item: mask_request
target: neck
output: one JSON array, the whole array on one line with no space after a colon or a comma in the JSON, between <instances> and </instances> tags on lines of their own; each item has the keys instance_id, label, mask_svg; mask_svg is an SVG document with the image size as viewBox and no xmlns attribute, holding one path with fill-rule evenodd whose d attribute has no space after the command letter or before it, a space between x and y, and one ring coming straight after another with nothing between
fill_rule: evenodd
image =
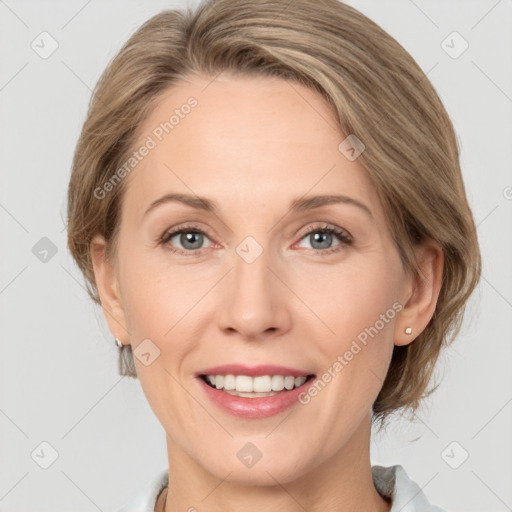
<instances>
[{"instance_id":1,"label":"neck","mask_svg":"<svg viewBox=\"0 0 512 512\"><path fill-rule=\"evenodd\" d=\"M250 485L231 481L229 467L222 478L217 478L193 460L175 444L167 435L167 443L169 462L169 483L166 503L164 493L159 498L161 509L157 506L156 511L173 512L188 510L193 511L207 508L209 512L234 512L242 509L247 512L254 512L262 510L266 512L276 512L284 509L291 512L325 512L334 511L389 512L391 504L378 493L373 482L369 453L371 424L371 420L359 428L347 444L335 454L318 465L312 464L311 470L294 479L283 484L275 479L271 480L268 485Z\"/></svg>"}]
</instances>

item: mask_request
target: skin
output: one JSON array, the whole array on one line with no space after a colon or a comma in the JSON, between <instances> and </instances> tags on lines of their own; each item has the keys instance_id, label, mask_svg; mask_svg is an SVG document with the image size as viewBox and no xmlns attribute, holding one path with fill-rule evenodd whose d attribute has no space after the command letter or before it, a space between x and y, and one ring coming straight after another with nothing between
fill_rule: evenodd
<instances>
[{"instance_id":1,"label":"skin","mask_svg":"<svg viewBox=\"0 0 512 512\"><path fill-rule=\"evenodd\" d=\"M137 371L145 396L165 430L170 471L169 488L160 497L156 509L171 512L180 510L243 511L390 511L390 503L381 497L373 485L370 460L371 407L379 392L390 363L393 346L411 344L432 318L440 288L443 262L442 249L430 240L416 249L424 278L405 273L373 184L358 160L350 161L337 149L343 138L328 106L315 91L275 78L241 78L223 74L215 79L194 75L166 91L140 129L139 143L192 95L199 103L139 164L129 176L123 201L118 253L113 265L105 259L105 240L98 234L90 245L97 285L111 334L135 348L148 337L161 353L148 367L135 357ZM266 419L241 419L221 410L206 397L193 374L209 366L227 363L286 365L322 375L366 328L373 325L397 300L403 308L307 405L297 404L282 413ZM352 204L332 204L298 213L290 213L290 201L305 195L342 194L367 204L372 216ZM177 202L164 203L143 217L150 203L171 191L215 199L220 210L215 215ZM190 243L178 234L164 246L157 243L165 233L191 222L206 232L204 239ZM249 265L235 249L249 235L264 249L261 255ZM325 224L343 229L352 236L353 244L345 244L334 235L322 243L312 236ZM254 443L263 456L252 468L245 467L235 455L246 442ZM318 254L334 247L338 250L327 255ZM413 335L403 333L410 325Z\"/></svg>"}]
</instances>

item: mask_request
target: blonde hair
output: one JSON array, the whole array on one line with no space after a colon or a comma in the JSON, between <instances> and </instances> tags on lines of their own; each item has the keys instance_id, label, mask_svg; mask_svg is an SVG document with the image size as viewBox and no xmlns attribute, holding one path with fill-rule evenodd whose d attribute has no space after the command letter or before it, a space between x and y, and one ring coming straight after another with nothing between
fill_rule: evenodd
<instances>
[{"instance_id":1,"label":"blonde hair","mask_svg":"<svg viewBox=\"0 0 512 512\"><path fill-rule=\"evenodd\" d=\"M420 401L435 389L427 390L441 347L451 342L460 330L466 303L480 277L481 261L475 225L467 200L459 163L459 148L451 121L435 89L415 61L401 45L375 23L355 9L336 0L295 0L291 9L288 0L213 0L202 4L195 9L163 11L145 22L129 39L105 70L95 88L74 156L68 194L68 248L85 277L89 296L100 305L90 254L90 241L95 234L102 234L108 242L107 258L114 260L116 252L120 207L126 184L124 179L100 200L95 193L119 168L133 149L139 127L165 91L191 73L213 77L223 71L238 75L270 76L295 81L316 91L330 104L343 134L355 134L367 147L357 160L367 170L382 202L404 268L411 272L419 272L412 248L425 239L434 239L442 247L445 262L441 289L434 315L424 331L410 345L394 347L391 364L381 390L373 406L373 419L382 421L392 412L401 408L416 410ZM120 356L120 374L137 377L130 346L125 346Z\"/></svg>"}]
</instances>

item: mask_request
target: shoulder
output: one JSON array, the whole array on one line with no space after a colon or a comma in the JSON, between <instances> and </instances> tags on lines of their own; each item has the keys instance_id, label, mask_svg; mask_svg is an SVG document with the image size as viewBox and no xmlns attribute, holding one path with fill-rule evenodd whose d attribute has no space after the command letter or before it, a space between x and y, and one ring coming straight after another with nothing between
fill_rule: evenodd
<instances>
[{"instance_id":1,"label":"shoulder","mask_svg":"<svg viewBox=\"0 0 512 512\"><path fill-rule=\"evenodd\" d=\"M430 504L426 496L417 483L410 479L405 470L401 465L396 465L388 467L373 465L372 470L374 484L378 492L383 496L390 499L392 504L391 512L445 512L444 510L436 506Z\"/></svg>"},{"instance_id":2,"label":"shoulder","mask_svg":"<svg viewBox=\"0 0 512 512\"><path fill-rule=\"evenodd\" d=\"M163 469L149 482L141 489L125 504L120 508L111 512L154 512L156 501L160 493L168 484L168 469Z\"/></svg>"}]
</instances>

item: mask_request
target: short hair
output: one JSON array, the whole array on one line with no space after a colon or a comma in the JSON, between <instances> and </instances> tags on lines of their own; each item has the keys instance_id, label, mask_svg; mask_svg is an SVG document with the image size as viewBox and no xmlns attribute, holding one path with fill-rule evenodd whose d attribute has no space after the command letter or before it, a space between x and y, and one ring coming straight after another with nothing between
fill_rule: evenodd
<instances>
[{"instance_id":1,"label":"short hair","mask_svg":"<svg viewBox=\"0 0 512 512\"><path fill-rule=\"evenodd\" d=\"M443 249L444 265L441 288L433 317L425 328L411 344L394 347L391 362L382 387L372 407L372 419L383 421L391 413L401 408L416 410L422 400L438 387L427 389L441 348L451 343L460 330L466 303L481 277L481 259L474 220L467 200L459 162L459 147L451 120L432 84L410 54L391 36L358 10L336 0L295 0L291 6L289 0L211 0L183 10L166 10L152 17L136 30L106 68L95 87L74 155L68 193L68 247L85 278L88 293L95 303L100 304L90 253L90 242L95 234L102 234L107 241L107 259L115 261L120 220L120 207L127 180L122 180L101 200L96 191L113 176L132 151L140 126L167 91L191 74L213 77L224 71L234 76L260 76L277 77L303 85L319 93L332 109L343 135L353 134L364 143L365 149L357 160L368 173L381 201L403 266L408 272L419 273L413 247L427 239L435 240ZM120 352L119 374L137 377L131 347L126 345Z\"/></svg>"}]
</instances>

